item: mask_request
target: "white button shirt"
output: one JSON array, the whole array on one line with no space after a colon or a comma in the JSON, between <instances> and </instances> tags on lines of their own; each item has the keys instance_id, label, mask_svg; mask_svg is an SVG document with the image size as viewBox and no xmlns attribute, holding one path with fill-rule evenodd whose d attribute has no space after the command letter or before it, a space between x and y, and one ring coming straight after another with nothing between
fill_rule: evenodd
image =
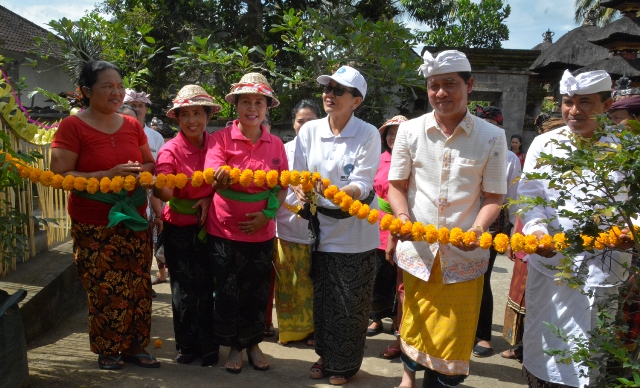
<instances>
[{"instance_id":1,"label":"white button shirt","mask_svg":"<svg viewBox=\"0 0 640 388\"><path fill-rule=\"evenodd\" d=\"M465 231L472 227L481 207L483 193L507 194L507 151L505 134L503 130L472 115L468 112L449 138L442 132L432 112L415 119L400 124L393 149L389 181L409 179L407 197L411 220L451 229L457 226ZM407 241L398 243L396 257L399 266L418 278L428 281L435 256L439 252L444 284L450 284L474 279L486 273L490 251L481 249L465 252L453 246Z\"/></svg>"},{"instance_id":2,"label":"white button shirt","mask_svg":"<svg viewBox=\"0 0 640 388\"><path fill-rule=\"evenodd\" d=\"M340 188L349 184L358 187L361 193L360 199L366 198L373 189L374 178L378 168L381 151L381 140L379 132L375 127L352 115L342 132L337 136L332 133L328 117L308 122L301 128L297 137L293 169L300 171L306 170L319 173ZM338 220L318 213L320 224L320 235L319 252L358 253L376 249L379 245L379 231L377 223L371 225L367 221L352 217ZM318 206L333 209L339 208L330 201L319 196ZM377 198L369 206L377 209Z\"/></svg>"}]
</instances>

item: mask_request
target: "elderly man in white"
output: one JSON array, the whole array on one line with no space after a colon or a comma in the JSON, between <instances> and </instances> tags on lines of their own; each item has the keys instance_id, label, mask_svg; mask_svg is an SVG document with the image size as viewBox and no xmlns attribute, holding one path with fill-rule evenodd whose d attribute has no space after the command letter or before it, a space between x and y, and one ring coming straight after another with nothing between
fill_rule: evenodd
<instances>
[{"instance_id":1,"label":"elderly man in white","mask_svg":"<svg viewBox=\"0 0 640 388\"><path fill-rule=\"evenodd\" d=\"M503 130L471 114L467 108L467 98L473 87L470 62L462 52L447 49L434 58L428 51L424 55L425 62L419 70L425 75L429 101L435 111L399 125L389 175L388 198L394 215L405 221L420 222L450 229L456 227L475 232L478 237L489 227L498 215L507 189L506 179L507 155L506 138ZM401 331L402 359L405 370L401 387L410 388L415 387L415 371L425 370L424 387L458 386L469 374L469 361L475 338L483 286L483 275L488 268L489 250L478 249L478 244L452 246L410 241L411 235L390 235L387 251L395 249L398 266L403 269L405 296Z\"/></svg>"},{"instance_id":2,"label":"elderly man in white","mask_svg":"<svg viewBox=\"0 0 640 388\"><path fill-rule=\"evenodd\" d=\"M630 255L616 251L608 255L598 255L585 252L574 259L589 267L584 289L575 289L565 285L557 285L554 276L558 271L547 266L558 266L563 255L540 246L535 254L528 255L528 277L526 287L527 316L523 341L524 350L523 374L530 387L542 388L553 387L581 387L589 384L588 367L573 362L568 365L556 362L555 358L544 353L547 349L565 349L575 346L557 337L544 323L550 323L560 328L568 335L588 336L588 332L594 328L597 312L593 298L583 293L592 289L596 296L617 292L618 285L625 276L623 264L630 262ZM565 71L560 84L562 117L567 125L536 137L528 151L518 192L521 197L540 197L547 200L557 200L561 193L550 187L547 180L525 180L526 173L539 172L550 172L550 167L535 168L541 153L570 157L551 140L571 145L573 135L591 138L597 128L596 115L606 113L612 102L610 91L612 78L605 71L592 69L580 69L572 73ZM557 215L554 208L538 206L524 213L523 234L533 234L539 237L546 233L552 234L561 230L568 230L574 227L572 220ZM576 209L583 194L578 186L569 191L572 198L566 201L566 209ZM621 240L625 241L621 249L630 248L633 244L627 234L629 230L625 228Z\"/></svg>"}]
</instances>

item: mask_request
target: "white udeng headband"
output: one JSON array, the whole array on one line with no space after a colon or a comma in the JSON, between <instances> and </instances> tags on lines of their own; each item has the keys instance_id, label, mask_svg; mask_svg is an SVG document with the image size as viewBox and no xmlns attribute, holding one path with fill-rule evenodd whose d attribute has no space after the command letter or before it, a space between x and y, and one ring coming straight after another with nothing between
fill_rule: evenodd
<instances>
[{"instance_id":1,"label":"white udeng headband","mask_svg":"<svg viewBox=\"0 0 640 388\"><path fill-rule=\"evenodd\" d=\"M601 92L610 91L612 83L610 75L605 70L599 70L582 73L575 77L566 69L560 82L560 94L565 95L572 96L575 94L581 95L592 94Z\"/></svg>"},{"instance_id":2,"label":"white udeng headband","mask_svg":"<svg viewBox=\"0 0 640 388\"><path fill-rule=\"evenodd\" d=\"M425 50L423 57L424 63L419 67L418 72L423 74L426 78L430 76L441 74L459 72L471 72L471 66L465 54L456 50L447 50L440 52L435 59L430 52Z\"/></svg>"}]
</instances>

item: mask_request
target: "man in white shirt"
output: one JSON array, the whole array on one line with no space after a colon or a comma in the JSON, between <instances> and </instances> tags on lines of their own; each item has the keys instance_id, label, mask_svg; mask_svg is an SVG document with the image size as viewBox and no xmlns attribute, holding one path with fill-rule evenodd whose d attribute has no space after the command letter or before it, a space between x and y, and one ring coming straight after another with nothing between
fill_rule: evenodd
<instances>
[{"instance_id":1,"label":"man in white shirt","mask_svg":"<svg viewBox=\"0 0 640 388\"><path fill-rule=\"evenodd\" d=\"M388 198L394 215L405 221L420 222L450 229L458 227L465 231L472 231L479 237L497 218L507 190L506 178L507 155L506 138L503 130L472 115L467 108L468 95L472 90L474 82L469 61L462 52L447 49L434 58L427 50L423 57L425 62L419 70L425 75L428 95L433 112L401 124L396 137L389 175ZM411 241L411 235L395 236L390 235L387 251L393 250L397 238L396 260L403 273L405 296L401 331L402 359L405 371L400 387L415 387L415 371L425 370L423 387L455 387L462 383L469 373L469 361L474 342L482 295L483 277L489 263L489 251L478 248L478 243L454 245Z\"/></svg>"},{"instance_id":2,"label":"man in white shirt","mask_svg":"<svg viewBox=\"0 0 640 388\"><path fill-rule=\"evenodd\" d=\"M575 343L563 341L546 326L547 322L558 327L567 335L587 338L597 323L597 309L594 305L594 297L617 293L619 283L626 277L624 265L630 262L630 255L616 250L605 255L602 251L578 255L573 260L589 270L583 288L575 289L565 284L556 284L555 276L558 271L554 267L559 265L564 256L551 249L540 246L535 254L528 255L528 276L526 286L526 322L523 341L524 352L523 374L530 387L579 387L588 386L593 373L588 367L577 362L566 364L557 362L553 356L546 355L545 351L552 349L568 349L574 347ZM560 199L561 194L557 189L549 187L549 182L541 179L525 180L527 173L551 173L551 166L537 167L539 157L544 153L559 157L572 157L554 142L567 144L573 148L572 136L592 137L598 125L596 115L605 113L611 105L611 78L604 70L580 69L572 73L565 71L560 84L562 118L567 125L545 133L535 138L528 151L518 191L520 197L539 197L548 201ZM572 219L560 216L551 206L537 206L523 213L523 235L533 234L539 237L575 228ZM582 184L567 190L572 198L566 200L564 207L570 210L580 209L581 199L589 194L582 192ZM627 230L623 229L624 236L620 237L625 243L617 249L629 249L633 244L626 235ZM594 296L588 296L587 291L593 291Z\"/></svg>"}]
</instances>

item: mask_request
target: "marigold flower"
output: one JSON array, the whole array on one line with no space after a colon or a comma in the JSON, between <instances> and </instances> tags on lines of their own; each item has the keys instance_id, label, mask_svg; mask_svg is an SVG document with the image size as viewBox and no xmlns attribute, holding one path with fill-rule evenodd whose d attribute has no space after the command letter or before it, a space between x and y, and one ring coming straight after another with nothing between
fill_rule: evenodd
<instances>
[{"instance_id":1,"label":"marigold flower","mask_svg":"<svg viewBox=\"0 0 640 388\"><path fill-rule=\"evenodd\" d=\"M593 247L594 241L594 237L588 235L582 234L580 234L581 239L582 237L583 243L583 247L587 250L591 250Z\"/></svg>"},{"instance_id":2,"label":"marigold flower","mask_svg":"<svg viewBox=\"0 0 640 388\"><path fill-rule=\"evenodd\" d=\"M609 244L616 246L620 245L620 241L618 236L622 233L619 227L615 226L614 226L609 230L608 234L609 238Z\"/></svg>"},{"instance_id":3,"label":"marigold flower","mask_svg":"<svg viewBox=\"0 0 640 388\"><path fill-rule=\"evenodd\" d=\"M331 181L327 178L323 178L322 181L324 187L329 187L331 185Z\"/></svg>"},{"instance_id":4,"label":"marigold flower","mask_svg":"<svg viewBox=\"0 0 640 388\"><path fill-rule=\"evenodd\" d=\"M172 190L175 188L176 184L176 176L173 174L167 174L166 177L166 187Z\"/></svg>"},{"instance_id":5,"label":"marigold flower","mask_svg":"<svg viewBox=\"0 0 640 388\"><path fill-rule=\"evenodd\" d=\"M425 226L421 222L417 221L412 225L412 230L411 232L413 241L422 241L424 238L425 230Z\"/></svg>"},{"instance_id":6,"label":"marigold flower","mask_svg":"<svg viewBox=\"0 0 640 388\"><path fill-rule=\"evenodd\" d=\"M73 190L74 186L75 178L71 175L66 175L63 180L62 185L63 190L68 191L69 191Z\"/></svg>"},{"instance_id":7,"label":"marigold flower","mask_svg":"<svg viewBox=\"0 0 640 388\"><path fill-rule=\"evenodd\" d=\"M538 238L534 235L528 235L524 237L524 249L525 253L532 254L536 252L538 248L539 244Z\"/></svg>"},{"instance_id":8,"label":"marigold flower","mask_svg":"<svg viewBox=\"0 0 640 388\"><path fill-rule=\"evenodd\" d=\"M393 216L390 214L385 214L380 221L380 229L384 231L390 230L389 229L393 220Z\"/></svg>"},{"instance_id":9,"label":"marigold flower","mask_svg":"<svg viewBox=\"0 0 640 388\"><path fill-rule=\"evenodd\" d=\"M153 176L150 172L146 171L142 171L144 172L140 173L139 180L140 185L141 185L146 188L150 187L153 183Z\"/></svg>"},{"instance_id":10,"label":"marigold flower","mask_svg":"<svg viewBox=\"0 0 640 388\"><path fill-rule=\"evenodd\" d=\"M136 183L136 178L133 176L129 175L124 178L123 188L127 191L133 191L136 187L137 181Z\"/></svg>"},{"instance_id":11,"label":"marigold flower","mask_svg":"<svg viewBox=\"0 0 640 388\"><path fill-rule=\"evenodd\" d=\"M111 190L115 193L119 193L123 188L124 184L124 179L120 176L116 176L111 180L111 184L110 186Z\"/></svg>"},{"instance_id":12,"label":"marigold flower","mask_svg":"<svg viewBox=\"0 0 640 388\"><path fill-rule=\"evenodd\" d=\"M290 171L290 185L295 186L299 185L300 183L300 174L297 170L294 170Z\"/></svg>"},{"instance_id":13,"label":"marigold flower","mask_svg":"<svg viewBox=\"0 0 640 388\"><path fill-rule=\"evenodd\" d=\"M185 187L188 181L188 177L183 173L178 173L180 174L176 174L175 180L175 184L178 189L181 189Z\"/></svg>"},{"instance_id":14,"label":"marigold flower","mask_svg":"<svg viewBox=\"0 0 640 388\"><path fill-rule=\"evenodd\" d=\"M400 234L402 235L411 234L413 229L413 225L411 221L410 220L406 220L408 221L404 222L400 230Z\"/></svg>"},{"instance_id":15,"label":"marigold flower","mask_svg":"<svg viewBox=\"0 0 640 388\"><path fill-rule=\"evenodd\" d=\"M162 188L166 187L166 175L162 173L161 173L156 176L156 178L155 187L159 189L164 189Z\"/></svg>"},{"instance_id":16,"label":"marigold flower","mask_svg":"<svg viewBox=\"0 0 640 388\"><path fill-rule=\"evenodd\" d=\"M306 185L311 179L311 172L307 171L302 171L300 174L300 184L302 185Z\"/></svg>"},{"instance_id":17,"label":"marigold flower","mask_svg":"<svg viewBox=\"0 0 640 388\"><path fill-rule=\"evenodd\" d=\"M86 189L86 191L90 194L95 194L99 189L100 182L99 182L96 178L92 177L87 180Z\"/></svg>"},{"instance_id":18,"label":"marigold flower","mask_svg":"<svg viewBox=\"0 0 640 388\"><path fill-rule=\"evenodd\" d=\"M380 213L379 212L377 209L371 209L367 218L367 221L372 225L378 222Z\"/></svg>"},{"instance_id":19,"label":"marigold flower","mask_svg":"<svg viewBox=\"0 0 640 388\"><path fill-rule=\"evenodd\" d=\"M353 203L353 198L347 195L344 195L339 205L342 211L347 212L349 211L349 209Z\"/></svg>"},{"instance_id":20,"label":"marigold flower","mask_svg":"<svg viewBox=\"0 0 640 388\"><path fill-rule=\"evenodd\" d=\"M395 218L391 223L389 230L393 235L395 235L399 234L403 225L403 221L399 218Z\"/></svg>"},{"instance_id":21,"label":"marigold flower","mask_svg":"<svg viewBox=\"0 0 640 388\"><path fill-rule=\"evenodd\" d=\"M337 205L339 205L344 197L348 195L343 191L338 191L334 196L332 200L333 203Z\"/></svg>"},{"instance_id":22,"label":"marigold flower","mask_svg":"<svg viewBox=\"0 0 640 388\"><path fill-rule=\"evenodd\" d=\"M554 249L555 245L554 244L553 237L545 233L541 239L540 238L539 245L541 245L546 249Z\"/></svg>"},{"instance_id":23,"label":"marigold flower","mask_svg":"<svg viewBox=\"0 0 640 388\"><path fill-rule=\"evenodd\" d=\"M438 241L438 231L434 225L430 224L425 227L425 235L424 240L430 244L432 244Z\"/></svg>"},{"instance_id":24,"label":"marigold flower","mask_svg":"<svg viewBox=\"0 0 640 388\"><path fill-rule=\"evenodd\" d=\"M253 179L254 183L257 187L261 187L265 185L264 184L266 179L266 172L262 170L255 170L253 174Z\"/></svg>"},{"instance_id":25,"label":"marigold flower","mask_svg":"<svg viewBox=\"0 0 640 388\"><path fill-rule=\"evenodd\" d=\"M609 237L608 233L604 232L600 232L594 243L594 247L599 250L604 250L606 246L609 242Z\"/></svg>"},{"instance_id":26,"label":"marigold flower","mask_svg":"<svg viewBox=\"0 0 640 388\"><path fill-rule=\"evenodd\" d=\"M243 170L240 176L239 183L244 187L248 187L251 183L253 179L253 174L252 170L248 169L244 169L246 170Z\"/></svg>"},{"instance_id":27,"label":"marigold flower","mask_svg":"<svg viewBox=\"0 0 640 388\"><path fill-rule=\"evenodd\" d=\"M157 348L161 348L163 344L163 343L160 339L156 339L154 342L154 347Z\"/></svg>"},{"instance_id":28,"label":"marigold flower","mask_svg":"<svg viewBox=\"0 0 640 388\"><path fill-rule=\"evenodd\" d=\"M477 236L475 232L471 231L466 231L468 232L464 232L462 240L462 241L466 247L470 246L473 243L477 242Z\"/></svg>"},{"instance_id":29,"label":"marigold flower","mask_svg":"<svg viewBox=\"0 0 640 388\"><path fill-rule=\"evenodd\" d=\"M438 240L440 244L445 245L449 244L449 230L445 227L441 227L438 231Z\"/></svg>"},{"instance_id":30,"label":"marigold flower","mask_svg":"<svg viewBox=\"0 0 640 388\"><path fill-rule=\"evenodd\" d=\"M228 168L229 170L229 176L231 180L231 184L235 184L239 183L242 172L243 171L236 167L235 168L231 168L228 166L223 166Z\"/></svg>"},{"instance_id":31,"label":"marigold flower","mask_svg":"<svg viewBox=\"0 0 640 388\"><path fill-rule=\"evenodd\" d=\"M509 238L506 234L500 233L498 234L497 234L493 240L493 244L494 248L498 253L505 253L509 245Z\"/></svg>"},{"instance_id":32,"label":"marigold flower","mask_svg":"<svg viewBox=\"0 0 640 388\"><path fill-rule=\"evenodd\" d=\"M282 187L286 187L290 185L290 179L291 175L290 171L286 170L280 172L280 182Z\"/></svg>"},{"instance_id":33,"label":"marigold flower","mask_svg":"<svg viewBox=\"0 0 640 388\"><path fill-rule=\"evenodd\" d=\"M510 243L513 253L515 253L523 251L524 247L524 236L520 233L514 233L511 238L511 242Z\"/></svg>"},{"instance_id":34,"label":"marigold flower","mask_svg":"<svg viewBox=\"0 0 640 388\"><path fill-rule=\"evenodd\" d=\"M58 174L54 175L51 181L51 187L55 189L62 189L62 183L64 179L64 177Z\"/></svg>"},{"instance_id":35,"label":"marigold flower","mask_svg":"<svg viewBox=\"0 0 640 388\"><path fill-rule=\"evenodd\" d=\"M267 185L270 189L274 187L278 184L278 180L279 174L277 170L271 170L266 173L266 179Z\"/></svg>"},{"instance_id":36,"label":"marigold flower","mask_svg":"<svg viewBox=\"0 0 640 388\"><path fill-rule=\"evenodd\" d=\"M349 209L349 214L352 216L356 216L362 206L362 203L358 200L357 200L353 202Z\"/></svg>"},{"instance_id":37,"label":"marigold flower","mask_svg":"<svg viewBox=\"0 0 640 388\"><path fill-rule=\"evenodd\" d=\"M19 176L20 174L21 178L26 179L30 177L31 172L31 168L28 166L23 165L19 165L18 168Z\"/></svg>"},{"instance_id":38,"label":"marigold flower","mask_svg":"<svg viewBox=\"0 0 640 388\"><path fill-rule=\"evenodd\" d=\"M335 194L339 192L339 191L338 187L334 185L329 185L324 191L324 195L328 200L332 200L334 198Z\"/></svg>"},{"instance_id":39,"label":"marigold flower","mask_svg":"<svg viewBox=\"0 0 640 388\"><path fill-rule=\"evenodd\" d=\"M214 174L216 173L215 172L212 168L208 168L203 171L203 178L206 183L210 185L212 185L215 179ZM156 181L158 180L159 176L157 176L156 179ZM156 184L156 186L158 186L157 183Z\"/></svg>"},{"instance_id":40,"label":"marigold flower","mask_svg":"<svg viewBox=\"0 0 640 388\"><path fill-rule=\"evenodd\" d=\"M567 239L565 233L556 233L553 238L554 243L554 247L556 251L561 251L567 248L568 244Z\"/></svg>"},{"instance_id":41,"label":"marigold flower","mask_svg":"<svg viewBox=\"0 0 640 388\"><path fill-rule=\"evenodd\" d=\"M363 204L358 212L357 217L357 218L362 220L369 217L371 209L370 209L369 205L365 204Z\"/></svg>"},{"instance_id":42,"label":"marigold flower","mask_svg":"<svg viewBox=\"0 0 640 388\"><path fill-rule=\"evenodd\" d=\"M85 191L86 187L87 180L85 177L79 176L74 179L74 189L78 191Z\"/></svg>"},{"instance_id":43,"label":"marigold flower","mask_svg":"<svg viewBox=\"0 0 640 388\"><path fill-rule=\"evenodd\" d=\"M47 187L51 186L51 183L54 176L54 173L51 171L44 171L40 176L40 183Z\"/></svg>"},{"instance_id":44,"label":"marigold flower","mask_svg":"<svg viewBox=\"0 0 640 388\"><path fill-rule=\"evenodd\" d=\"M480 236L479 243L480 248L484 249L488 249L491 247L493 238L491 234L487 232L485 232Z\"/></svg>"},{"instance_id":45,"label":"marigold flower","mask_svg":"<svg viewBox=\"0 0 640 388\"><path fill-rule=\"evenodd\" d=\"M108 193L111 189L111 182L110 178L106 177L103 177L100 181L100 191L103 193Z\"/></svg>"},{"instance_id":46,"label":"marigold flower","mask_svg":"<svg viewBox=\"0 0 640 388\"><path fill-rule=\"evenodd\" d=\"M40 175L42 174L42 170L38 168L32 168L30 172L29 177L28 179L32 181L34 183L38 183L39 181Z\"/></svg>"},{"instance_id":47,"label":"marigold flower","mask_svg":"<svg viewBox=\"0 0 640 388\"><path fill-rule=\"evenodd\" d=\"M191 179L191 186L195 188L200 187L201 187L203 182L204 182L204 175L202 171L194 171L194 172Z\"/></svg>"},{"instance_id":48,"label":"marigold flower","mask_svg":"<svg viewBox=\"0 0 640 388\"><path fill-rule=\"evenodd\" d=\"M311 177L311 179L313 183L317 182L317 181L322 179L321 174L318 172L314 172Z\"/></svg>"},{"instance_id":49,"label":"marigold flower","mask_svg":"<svg viewBox=\"0 0 640 388\"><path fill-rule=\"evenodd\" d=\"M449 235L449 241L451 245L457 246L461 245L464 233L462 229L458 227L455 227L450 230Z\"/></svg>"},{"instance_id":50,"label":"marigold flower","mask_svg":"<svg viewBox=\"0 0 640 388\"><path fill-rule=\"evenodd\" d=\"M314 187L312 182L310 180L306 182L302 184L301 183L301 188L305 193L309 193L314 191Z\"/></svg>"}]
</instances>

